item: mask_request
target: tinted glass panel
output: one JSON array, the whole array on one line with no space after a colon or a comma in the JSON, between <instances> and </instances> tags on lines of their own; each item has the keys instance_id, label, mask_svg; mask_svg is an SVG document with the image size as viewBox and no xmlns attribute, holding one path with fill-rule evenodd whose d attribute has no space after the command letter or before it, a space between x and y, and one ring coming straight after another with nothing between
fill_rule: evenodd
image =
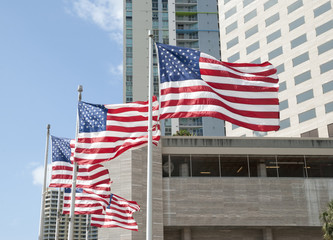
<instances>
[{"instance_id":1,"label":"tinted glass panel","mask_svg":"<svg viewBox=\"0 0 333 240\"><path fill-rule=\"evenodd\" d=\"M280 19L279 13L277 13L273 15L265 20L266 27L270 26L272 24Z\"/></svg>"},{"instance_id":2,"label":"tinted glass panel","mask_svg":"<svg viewBox=\"0 0 333 240\"><path fill-rule=\"evenodd\" d=\"M333 160L332 156L306 156L306 168L308 177L327 177L332 178L333 176Z\"/></svg>"},{"instance_id":3,"label":"tinted glass panel","mask_svg":"<svg viewBox=\"0 0 333 240\"><path fill-rule=\"evenodd\" d=\"M235 22L234 22L228 26L226 28L226 34L227 34L233 31L233 30L237 29L238 25L236 20Z\"/></svg>"},{"instance_id":4,"label":"tinted glass panel","mask_svg":"<svg viewBox=\"0 0 333 240\"><path fill-rule=\"evenodd\" d=\"M284 64L281 64L275 68L277 69L277 74L279 74L285 71L285 69Z\"/></svg>"},{"instance_id":5,"label":"tinted glass panel","mask_svg":"<svg viewBox=\"0 0 333 240\"><path fill-rule=\"evenodd\" d=\"M299 93L296 97L297 101L298 104L313 98L314 97L312 88L311 90L309 90L300 94Z\"/></svg>"},{"instance_id":6,"label":"tinted glass panel","mask_svg":"<svg viewBox=\"0 0 333 240\"><path fill-rule=\"evenodd\" d=\"M322 85L323 91L323 93L325 93L329 92L333 90L333 81L331 81Z\"/></svg>"},{"instance_id":7,"label":"tinted glass panel","mask_svg":"<svg viewBox=\"0 0 333 240\"><path fill-rule=\"evenodd\" d=\"M332 102L325 104L325 112L328 113L333 112L333 102Z\"/></svg>"},{"instance_id":8,"label":"tinted glass panel","mask_svg":"<svg viewBox=\"0 0 333 240\"><path fill-rule=\"evenodd\" d=\"M287 86L286 85L286 81L279 83L279 92L281 92L285 90L286 90Z\"/></svg>"},{"instance_id":9,"label":"tinted glass panel","mask_svg":"<svg viewBox=\"0 0 333 240\"><path fill-rule=\"evenodd\" d=\"M256 63L257 64L261 63L261 58L260 57L252 61L250 62L252 63Z\"/></svg>"},{"instance_id":10,"label":"tinted glass panel","mask_svg":"<svg viewBox=\"0 0 333 240\"><path fill-rule=\"evenodd\" d=\"M316 28L316 36L318 36L324 33L333 28L333 20L330 20L330 21Z\"/></svg>"},{"instance_id":11,"label":"tinted glass panel","mask_svg":"<svg viewBox=\"0 0 333 240\"><path fill-rule=\"evenodd\" d=\"M190 175L190 158L189 154L188 156L183 155L185 156L170 156L171 160L170 168L171 176L174 177L189 177Z\"/></svg>"},{"instance_id":12,"label":"tinted glass panel","mask_svg":"<svg viewBox=\"0 0 333 240\"><path fill-rule=\"evenodd\" d=\"M220 157L221 165L221 175L223 176L242 177L247 177L248 175L248 170L247 157L245 156L229 156L231 157L226 156L222 156Z\"/></svg>"},{"instance_id":13,"label":"tinted glass panel","mask_svg":"<svg viewBox=\"0 0 333 240\"><path fill-rule=\"evenodd\" d=\"M303 15L302 17L299 18L289 24L289 31L291 31L304 24L305 23L305 19Z\"/></svg>"},{"instance_id":14,"label":"tinted glass panel","mask_svg":"<svg viewBox=\"0 0 333 240\"><path fill-rule=\"evenodd\" d=\"M236 53L228 58L228 62L234 62L240 59L240 55L238 51L237 53Z\"/></svg>"},{"instance_id":15,"label":"tinted glass panel","mask_svg":"<svg viewBox=\"0 0 333 240\"><path fill-rule=\"evenodd\" d=\"M299 122L300 123L307 121L316 117L316 113L315 109L311 109L302 113L298 114Z\"/></svg>"},{"instance_id":16,"label":"tinted glass panel","mask_svg":"<svg viewBox=\"0 0 333 240\"><path fill-rule=\"evenodd\" d=\"M228 49L238 44L239 42L238 37L237 37L233 39L228 42L227 43L227 49Z\"/></svg>"},{"instance_id":17,"label":"tinted glass panel","mask_svg":"<svg viewBox=\"0 0 333 240\"><path fill-rule=\"evenodd\" d=\"M296 76L295 75L294 81L295 79L295 85L297 85L301 83L310 79L311 79L311 71L309 70L305 72Z\"/></svg>"},{"instance_id":18,"label":"tinted glass panel","mask_svg":"<svg viewBox=\"0 0 333 240\"><path fill-rule=\"evenodd\" d=\"M288 15L289 14L293 12L299 8L303 6L303 4L302 0L299 0L295 2L287 7L288 11Z\"/></svg>"},{"instance_id":19,"label":"tinted glass panel","mask_svg":"<svg viewBox=\"0 0 333 240\"><path fill-rule=\"evenodd\" d=\"M219 165L219 157L217 156L203 156L193 155L191 159L192 161L192 176L205 177L218 177L220 176Z\"/></svg>"},{"instance_id":20,"label":"tinted glass panel","mask_svg":"<svg viewBox=\"0 0 333 240\"><path fill-rule=\"evenodd\" d=\"M291 41L291 49L292 49L302 44L307 41L307 37L306 34L304 34L300 36Z\"/></svg>"},{"instance_id":21,"label":"tinted glass panel","mask_svg":"<svg viewBox=\"0 0 333 240\"><path fill-rule=\"evenodd\" d=\"M265 11L271 7L278 3L278 0L270 0L264 3L264 9Z\"/></svg>"},{"instance_id":22,"label":"tinted glass panel","mask_svg":"<svg viewBox=\"0 0 333 240\"><path fill-rule=\"evenodd\" d=\"M287 119L281 120L280 123L280 130L290 127L290 120L288 117Z\"/></svg>"},{"instance_id":23,"label":"tinted glass panel","mask_svg":"<svg viewBox=\"0 0 333 240\"><path fill-rule=\"evenodd\" d=\"M283 52L283 51L282 47L280 47L268 53L269 60L270 60L284 53Z\"/></svg>"},{"instance_id":24,"label":"tinted glass panel","mask_svg":"<svg viewBox=\"0 0 333 240\"><path fill-rule=\"evenodd\" d=\"M244 23L248 22L248 21L257 16L257 11L255 8L254 10L250 12L244 16Z\"/></svg>"},{"instance_id":25,"label":"tinted glass panel","mask_svg":"<svg viewBox=\"0 0 333 240\"><path fill-rule=\"evenodd\" d=\"M268 35L266 39L267 39L267 43L269 43L281 37L281 30L278 30L272 33L273 34Z\"/></svg>"},{"instance_id":26,"label":"tinted glass panel","mask_svg":"<svg viewBox=\"0 0 333 240\"><path fill-rule=\"evenodd\" d=\"M304 53L293 59L292 58L293 65L294 67L304 62L309 60L309 53L307 52L305 53Z\"/></svg>"},{"instance_id":27,"label":"tinted glass panel","mask_svg":"<svg viewBox=\"0 0 333 240\"><path fill-rule=\"evenodd\" d=\"M259 41L256 42L252 44L246 48L247 54L249 54L254 51L258 49L259 49L260 45L259 46Z\"/></svg>"},{"instance_id":28,"label":"tinted glass panel","mask_svg":"<svg viewBox=\"0 0 333 240\"><path fill-rule=\"evenodd\" d=\"M314 129L309 131L308 131L301 134L301 137L317 137L319 136L318 129Z\"/></svg>"},{"instance_id":29,"label":"tinted glass panel","mask_svg":"<svg viewBox=\"0 0 333 240\"><path fill-rule=\"evenodd\" d=\"M255 1L256 0L243 0L243 7L245 7L251 3Z\"/></svg>"},{"instance_id":30,"label":"tinted glass panel","mask_svg":"<svg viewBox=\"0 0 333 240\"><path fill-rule=\"evenodd\" d=\"M279 107L280 111L281 111L289 107L287 98L286 100L282 101L279 103Z\"/></svg>"},{"instance_id":31,"label":"tinted glass panel","mask_svg":"<svg viewBox=\"0 0 333 240\"><path fill-rule=\"evenodd\" d=\"M276 160L275 156L249 156L250 174L251 177L277 177L277 169Z\"/></svg>"},{"instance_id":32,"label":"tinted glass panel","mask_svg":"<svg viewBox=\"0 0 333 240\"><path fill-rule=\"evenodd\" d=\"M226 12L225 13L225 19L229 18L230 17L236 13L237 11L236 6L232 8Z\"/></svg>"},{"instance_id":33,"label":"tinted glass panel","mask_svg":"<svg viewBox=\"0 0 333 240\"><path fill-rule=\"evenodd\" d=\"M333 60L330 61L325 63L321 65L320 66L320 73L322 74L329 71L333 69Z\"/></svg>"},{"instance_id":34,"label":"tinted glass panel","mask_svg":"<svg viewBox=\"0 0 333 240\"><path fill-rule=\"evenodd\" d=\"M306 177L304 157L302 156L277 156L277 161L279 177Z\"/></svg>"},{"instance_id":35,"label":"tinted glass panel","mask_svg":"<svg viewBox=\"0 0 333 240\"><path fill-rule=\"evenodd\" d=\"M322 14L330 10L331 8L331 2L329 1L319 7L315 9L314 10L314 17L320 16Z\"/></svg>"},{"instance_id":36,"label":"tinted glass panel","mask_svg":"<svg viewBox=\"0 0 333 240\"><path fill-rule=\"evenodd\" d=\"M248 38L258 32L258 25L255 26L251 28L245 32L245 38Z\"/></svg>"},{"instance_id":37,"label":"tinted glass panel","mask_svg":"<svg viewBox=\"0 0 333 240\"><path fill-rule=\"evenodd\" d=\"M328 51L332 49L333 49L333 39L319 46L318 47L318 53L319 55Z\"/></svg>"}]
</instances>

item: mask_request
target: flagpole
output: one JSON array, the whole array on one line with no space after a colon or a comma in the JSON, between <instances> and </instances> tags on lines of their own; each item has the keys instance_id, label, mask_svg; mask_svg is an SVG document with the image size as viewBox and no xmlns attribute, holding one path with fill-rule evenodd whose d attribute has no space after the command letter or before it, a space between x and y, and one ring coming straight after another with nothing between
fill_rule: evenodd
<instances>
[{"instance_id":1,"label":"flagpole","mask_svg":"<svg viewBox=\"0 0 333 240\"><path fill-rule=\"evenodd\" d=\"M47 127L46 145L45 149L45 153L44 170L44 177L42 191L41 209L40 214L40 222L39 231L39 235L38 239L41 240L43 239L44 227L44 221L45 205L46 187L47 172L48 154L49 139L50 131L50 124L48 124Z\"/></svg>"},{"instance_id":2,"label":"flagpole","mask_svg":"<svg viewBox=\"0 0 333 240\"><path fill-rule=\"evenodd\" d=\"M152 64L153 66L152 57L152 49L153 35L151 31L151 30L148 31L149 43L149 79L148 77L149 83L149 92L148 96L149 108L148 114L149 112L148 123L148 139L147 160L147 206L146 227L146 240L152 240L152 84Z\"/></svg>"},{"instance_id":3,"label":"flagpole","mask_svg":"<svg viewBox=\"0 0 333 240\"><path fill-rule=\"evenodd\" d=\"M58 188L58 194L57 209L57 218L56 223L55 236L55 240L59 240L59 229L61 218L60 206L61 196L61 192L62 192L61 188Z\"/></svg>"},{"instance_id":4,"label":"flagpole","mask_svg":"<svg viewBox=\"0 0 333 240\"><path fill-rule=\"evenodd\" d=\"M70 213L69 220L68 236L68 240L73 240L74 226L75 206L75 201L76 187L77 169L78 167L76 162L74 160L73 165L73 176L72 180L71 197ZM75 142L76 144L78 139L79 125L79 120L78 107L77 109L77 113L76 130ZM83 89L81 85L79 85L78 88L78 101L80 102L82 97L82 93Z\"/></svg>"}]
</instances>

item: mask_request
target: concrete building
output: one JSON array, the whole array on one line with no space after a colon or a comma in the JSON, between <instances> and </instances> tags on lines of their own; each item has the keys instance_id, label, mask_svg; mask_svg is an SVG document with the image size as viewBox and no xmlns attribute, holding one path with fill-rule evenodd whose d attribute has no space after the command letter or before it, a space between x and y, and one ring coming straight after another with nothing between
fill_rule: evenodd
<instances>
[{"instance_id":1,"label":"concrete building","mask_svg":"<svg viewBox=\"0 0 333 240\"><path fill-rule=\"evenodd\" d=\"M200 240L204 239L215 240L243 239L250 240L316 240L322 239L321 224L318 216L326 207L328 202L333 199L333 139L313 138L255 138L189 137L162 137L160 147L154 148L153 157L153 239L168 240ZM141 207L141 211L134 214L139 227L138 233L122 229L99 229L99 239L113 239L140 240L145 239L146 203L146 164L147 148L142 148L132 151L128 151L118 158L106 163L113 180L112 191L128 199L137 201Z\"/></svg>"},{"instance_id":2,"label":"concrete building","mask_svg":"<svg viewBox=\"0 0 333 240\"><path fill-rule=\"evenodd\" d=\"M46 240L55 240L56 230L57 213L58 193L57 189L48 188L45 200L44 230L43 239ZM86 239L87 223L87 215L75 215L74 224L74 236L73 234L75 240L79 240ZM59 224L59 240L66 240L68 236L69 215L62 215ZM88 240L98 240L98 231L96 227L89 227L89 235ZM60 203L60 213L62 213L63 199L63 192L61 192Z\"/></svg>"},{"instance_id":3,"label":"concrete building","mask_svg":"<svg viewBox=\"0 0 333 240\"><path fill-rule=\"evenodd\" d=\"M217 5L216 0L138 0L134 1L130 0L124 0L124 69L123 90L124 102L129 102L148 99L148 29L153 31L155 41L167 44L193 48L198 49L219 59L219 35ZM169 119L162 122L162 131L163 135L173 135L177 130L185 129L197 136L224 136L224 122L218 119L208 118L192 118L190 119ZM154 95L159 96L158 77L158 70L156 53L154 51L153 64L153 73Z\"/></svg>"},{"instance_id":4,"label":"concrete building","mask_svg":"<svg viewBox=\"0 0 333 240\"><path fill-rule=\"evenodd\" d=\"M333 62L332 58L333 50L333 17L332 0L319 0L315 1L305 0L244 0L240 1L218 0L219 12L221 55L223 61L234 62L249 62L258 63L268 61L277 67L280 84L279 94L281 117L281 127L279 131L266 133L256 132L226 123L226 136L261 136L265 135L274 137L278 136L289 137L333 137Z\"/></svg>"}]
</instances>

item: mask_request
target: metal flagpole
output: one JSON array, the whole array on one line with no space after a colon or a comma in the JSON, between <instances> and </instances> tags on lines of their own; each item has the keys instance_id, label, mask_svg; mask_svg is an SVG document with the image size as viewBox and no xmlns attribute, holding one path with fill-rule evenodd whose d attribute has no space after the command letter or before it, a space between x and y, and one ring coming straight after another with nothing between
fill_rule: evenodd
<instances>
[{"instance_id":1,"label":"metal flagpole","mask_svg":"<svg viewBox=\"0 0 333 240\"><path fill-rule=\"evenodd\" d=\"M69 221L68 236L68 240L73 240L74 227L75 205L76 184L77 174L77 169L78 167L76 162L74 160L73 165L73 176L72 180L71 197L71 201ZM78 107L77 109L77 113L76 130L75 142L76 144L78 139L79 125L79 118ZM81 85L79 85L78 88L78 101L80 102L82 97L82 93L83 89Z\"/></svg>"},{"instance_id":2,"label":"metal flagpole","mask_svg":"<svg viewBox=\"0 0 333 240\"><path fill-rule=\"evenodd\" d=\"M59 240L59 229L61 218L60 206L61 196L61 192L62 192L61 188L58 188L58 193L57 208L57 218L56 223L55 236L55 240Z\"/></svg>"},{"instance_id":3,"label":"metal flagpole","mask_svg":"<svg viewBox=\"0 0 333 240\"><path fill-rule=\"evenodd\" d=\"M41 205L40 218L39 235L38 239L41 240L43 239L44 225L44 219L45 205L46 187L47 172L48 154L49 139L50 131L50 124L48 124L47 127L46 145L45 149L45 153L44 172L44 178L42 190L42 196Z\"/></svg>"},{"instance_id":4,"label":"metal flagpole","mask_svg":"<svg viewBox=\"0 0 333 240\"><path fill-rule=\"evenodd\" d=\"M152 80L152 64L153 66L152 57L152 49L153 35L151 31L151 30L148 31L149 43L149 92L148 96L149 104L149 108L148 129L148 140L147 161L147 206L146 227L146 240L152 240L152 85L153 87Z\"/></svg>"}]
</instances>

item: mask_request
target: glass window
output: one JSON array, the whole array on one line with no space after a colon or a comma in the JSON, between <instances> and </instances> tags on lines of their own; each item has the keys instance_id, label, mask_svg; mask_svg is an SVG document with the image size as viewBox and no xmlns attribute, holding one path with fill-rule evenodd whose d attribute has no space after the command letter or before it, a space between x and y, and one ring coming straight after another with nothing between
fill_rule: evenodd
<instances>
[{"instance_id":1,"label":"glass window","mask_svg":"<svg viewBox=\"0 0 333 240\"><path fill-rule=\"evenodd\" d=\"M278 0L269 0L265 2L264 5L264 9L265 11L273 6L278 3Z\"/></svg>"},{"instance_id":2,"label":"glass window","mask_svg":"<svg viewBox=\"0 0 333 240\"><path fill-rule=\"evenodd\" d=\"M279 107L280 111L281 111L288 108L289 107L288 103L288 99L287 99L283 101L282 100L279 104Z\"/></svg>"},{"instance_id":3,"label":"glass window","mask_svg":"<svg viewBox=\"0 0 333 240\"><path fill-rule=\"evenodd\" d=\"M251 63L260 64L261 62L261 58L260 57L256 59L252 61L251 62Z\"/></svg>"},{"instance_id":4,"label":"glass window","mask_svg":"<svg viewBox=\"0 0 333 240\"><path fill-rule=\"evenodd\" d=\"M279 177L306 177L304 157L302 156L277 156L277 160L278 170Z\"/></svg>"},{"instance_id":5,"label":"glass window","mask_svg":"<svg viewBox=\"0 0 333 240\"><path fill-rule=\"evenodd\" d=\"M301 134L301 137L317 137L319 136L318 131L318 129L315 129L308 131Z\"/></svg>"},{"instance_id":6,"label":"glass window","mask_svg":"<svg viewBox=\"0 0 333 240\"><path fill-rule=\"evenodd\" d=\"M295 85L297 85L301 83L310 79L311 79L311 71L309 70L305 72L298 75L294 77L295 83Z\"/></svg>"},{"instance_id":7,"label":"glass window","mask_svg":"<svg viewBox=\"0 0 333 240\"><path fill-rule=\"evenodd\" d=\"M231 1L232 0L224 0L224 4L225 4Z\"/></svg>"},{"instance_id":8,"label":"glass window","mask_svg":"<svg viewBox=\"0 0 333 240\"><path fill-rule=\"evenodd\" d=\"M332 60L330 61L329 61L325 63L320 65L320 73L322 74L327 72L333 69L333 60Z\"/></svg>"},{"instance_id":9,"label":"glass window","mask_svg":"<svg viewBox=\"0 0 333 240\"><path fill-rule=\"evenodd\" d=\"M258 32L258 25L255 25L255 26L249 29L245 32L245 38L248 38Z\"/></svg>"},{"instance_id":10,"label":"glass window","mask_svg":"<svg viewBox=\"0 0 333 240\"><path fill-rule=\"evenodd\" d=\"M226 156L224 155L220 157L221 167L221 176L238 177L247 177L248 175L248 168L247 157L245 156Z\"/></svg>"},{"instance_id":11,"label":"glass window","mask_svg":"<svg viewBox=\"0 0 333 240\"><path fill-rule=\"evenodd\" d=\"M305 19L303 15L302 17L299 18L290 23L289 24L289 31L291 31L297 28L305 23Z\"/></svg>"},{"instance_id":12,"label":"glass window","mask_svg":"<svg viewBox=\"0 0 333 240\"><path fill-rule=\"evenodd\" d=\"M301 0L299 0L295 2L287 7L288 13L289 14L293 12L299 8L303 6L303 1Z\"/></svg>"},{"instance_id":13,"label":"glass window","mask_svg":"<svg viewBox=\"0 0 333 240\"><path fill-rule=\"evenodd\" d=\"M267 135L267 132L259 131L253 131L253 135L256 137L262 137Z\"/></svg>"},{"instance_id":14,"label":"glass window","mask_svg":"<svg viewBox=\"0 0 333 240\"><path fill-rule=\"evenodd\" d=\"M282 46L268 53L269 60L270 60L284 53L283 52Z\"/></svg>"},{"instance_id":15,"label":"glass window","mask_svg":"<svg viewBox=\"0 0 333 240\"><path fill-rule=\"evenodd\" d=\"M272 24L280 19L279 13L277 13L273 15L265 20L266 27L270 26Z\"/></svg>"},{"instance_id":16,"label":"glass window","mask_svg":"<svg viewBox=\"0 0 333 240\"><path fill-rule=\"evenodd\" d=\"M333 102L328 102L330 103L325 104L325 113L328 113L333 112Z\"/></svg>"},{"instance_id":17,"label":"glass window","mask_svg":"<svg viewBox=\"0 0 333 240\"><path fill-rule=\"evenodd\" d=\"M245 7L249 5L250 4L256 0L243 0L243 7Z\"/></svg>"},{"instance_id":18,"label":"glass window","mask_svg":"<svg viewBox=\"0 0 333 240\"><path fill-rule=\"evenodd\" d=\"M331 156L306 156L306 168L308 177L317 177L332 178L333 176L333 157Z\"/></svg>"},{"instance_id":19,"label":"glass window","mask_svg":"<svg viewBox=\"0 0 333 240\"><path fill-rule=\"evenodd\" d=\"M300 36L291 41L291 49L292 49L306 42L307 41L307 37L306 34L304 34Z\"/></svg>"},{"instance_id":20,"label":"glass window","mask_svg":"<svg viewBox=\"0 0 333 240\"><path fill-rule=\"evenodd\" d=\"M238 37L235 37L235 38L231 40L228 42L227 43L227 49L229 49L234 46L238 44L239 42Z\"/></svg>"},{"instance_id":21,"label":"glass window","mask_svg":"<svg viewBox=\"0 0 333 240\"><path fill-rule=\"evenodd\" d=\"M201 177L219 177L220 173L219 168L220 170L219 161L219 156L212 156L208 155L208 156L193 155L191 158L192 166L192 176Z\"/></svg>"},{"instance_id":22,"label":"glass window","mask_svg":"<svg viewBox=\"0 0 333 240\"><path fill-rule=\"evenodd\" d=\"M233 23L229 25L225 28L226 34L228 34L234 30L237 29L238 25L237 21L233 22Z\"/></svg>"},{"instance_id":23,"label":"glass window","mask_svg":"<svg viewBox=\"0 0 333 240\"><path fill-rule=\"evenodd\" d=\"M225 13L225 19L226 19L230 17L236 13L237 11L237 10L236 6L232 8L226 12Z\"/></svg>"},{"instance_id":24,"label":"glass window","mask_svg":"<svg viewBox=\"0 0 333 240\"><path fill-rule=\"evenodd\" d=\"M277 177L277 167L276 160L275 156L249 156L250 174L251 177Z\"/></svg>"},{"instance_id":25,"label":"glass window","mask_svg":"<svg viewBox=\"0 0 333 240\"><path fill-rule=\"evenodd\" d=\"M169 177L170 169L169 159L169 155L162 155L162 165L163 177Z\"/></svg>"},{"instance_id":26,"label":"glass window","mask_svg":"<svg viewBox=\"0 0 333 240\"><path fill-rule=\"evenodd\" d=\"M314 17L317 17L326 12L330 10L331 8L331 1L329 1L324 4L313 10L314 14Z\"/></svg>"},{"instance_id":27,"label":"glass window","mask_svg":"<svg viewBox=\"0 0 333 240\"><path fill-rule=\"evenodd\" d=\"M276 67L277 71L276 74L279 74L285 71L285 69L284 64L280 64L280 65Z\"/></svg>"},{"instance_id":28,"label":"glass window","mask_svg":"<svg viewBox=\"0 0 333 240\"><path fill-rule=\"evenodd\" d=\"M238 52L228 58L228 62L231 62L232 63L240 59L240 53Z\"/></svg>"},{"instance_id":29,"label":"glass window","mask_svg":"<svg viewBox=\"0 0 333 240\"><path fill-rule=\"evenodd\" d=\"M307 111L303 112L299 114L298 113L299 123L301 123L307 121L316 117L316 112L314 108Z\"/></svg>"},{"instance_id":30,"label":"glass window","mask_svg":"<svg viewBox=\"0 0 333 240\"><path fill-rule=\"evenodd\" d=\"M300 64L309 60L309 53L307 52L305 53L304 53L292 59L293 64L293 68L294 67Z\"/></svg>"},{"instance_id":31,"label":"glass window","mask_svg":"<svg viewBox=\"0 0 333 240\"><path fill-rule=\"evenodd\" d=\"M287 119L281 120L280 123L280 129L278 130L280 130L290 127L290 120L288 117Z\"/></svg>"},{"instance_id":32,"label":"glass window","mask_svg":"<svg viewBox=\"0 0 333 240\"><path fill-rule=\"evenodd\" d=\"M178 156L174 155L171 155L170 158L170 167L169 165L171 176L174 177L189 177L190 175L190 156L188 155L182 155Z\"/></svg>"},{"instance_id":33,"label":"glass window","mask_svg":"<svg viewBox=\"0 0 333 240\"><path fill-rule=\"evenodd\" d=\"M319 55L328 51L332 49L333 49L333 39L319 46L318 47L318 55Z\"/></svg>"},{"instance_id":34,"label":"glass window","mask_svg":"<svg viewBox=\"0 0 333 240\"><path fill-rule=\"evenodd\" d=\"M329 137L333 137L333 123L328 125L327 124L328 134Z\"/></svg>"},{"instance_id":35,"label":"glass window","mask_svg":"<svg viewBox=\"0 0 333 240\"><path fill-rule=\"evenodd\" d=\"M325 93L329 92L333 90L333 81L329 81L331 82L328 82L322 85L323 91L323 93Z\"/></svg>"},{"instance_id":36,"label":"glass window","mask_svg":"<svg viewBox=\"0 0 333 240\"><path fill-rule=\"evenodd\" d=\"M287 89L286 82L286 81L279 83L279 92L281 92Z\"/></svg>"},{"instance_id":37,"label":"glass window","mask_svg":"<svg viewBox=\"0 0 333 240\"><path fill-rule=\"evenodd\" d=\"M239 128L239 126L234 124L232 124L232 130Z\"/></svg>"},{"instance_id":38,"label":"glass window","mask_svg":"<svg viewBox=\"0 0 333 240\"><path fill-rule=\"evenodd\" d=\"M313 98L314 97L313 92L313 90L311 89L307 91L300 94L296 95L297 103L298 104L306 101Z\"/></svg>"},{"instance_id":39,"label":"glass window","mask_svg":"<svg viewBox=\"0 0 333 240\"><path fill-rule=\"evenodd\" d=\"M257 16L257 11L255 8L254 10L250 12L244 16L244 23L245 23Z\"/></svg>"},{"instance_id":40,"label":"glass window","mask_svg":"<svg viewBox=\"0 0 333 240\"><path fill-rule=\"evenodd\" d=\"M247 54L249 54L254 51L258 49L259 49L260 45L259 46L259 41L256 42L252 44L246 48Z\"/></svg>"},{"instance_id":41,"label":"glass window","mask_svg":"<svg viewBox=\"0 0 333 240\"><path fill-rule=\"evenodd\" d=\"M281 37L281 30L278 30L274 32L266 37L267 43L267 44Z\"/></svg>"},{"instance_id":42,"label":"glass window","mask_svg":"<svg viewBox=\"0 0 333 240\"><path fill-rule=\"evenodd\" d=\"M331 20L326 23L319 26L315 29L316 31L316 36L318 36L328 31L333 28L333 20Z\"/></svg>"}]
</instances>

